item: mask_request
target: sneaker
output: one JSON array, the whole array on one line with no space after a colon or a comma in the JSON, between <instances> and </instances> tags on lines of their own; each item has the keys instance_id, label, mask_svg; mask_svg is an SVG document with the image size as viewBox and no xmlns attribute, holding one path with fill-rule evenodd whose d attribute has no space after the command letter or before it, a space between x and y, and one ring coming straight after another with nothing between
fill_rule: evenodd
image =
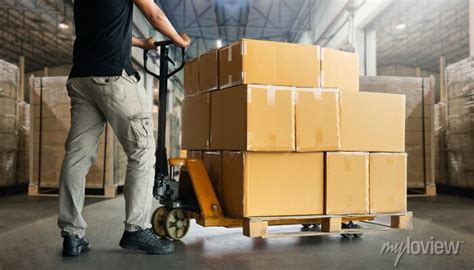
<instances>
[{"instance_id":1,"label":"sneaker","mask_svg":"<svg viewBox=\"0 0 474 270\"><path fill-rule=\"evenodd\" d=\"M124 232L119 244L121 248L132 250L142 250L150 254L166 254L173 253L175 249L174 244L170 240L166 239L161 239L157 237L151 229L146 229L142 230L133 232L125 231Z\"/></svg>"},{"instance_id":2,"label":"sneaker","mask_svg":"<svg viewBox=\"0 0 474 270\"><path fill-rule=\"evenodd\" d=\"M65 235L63 241L63 256L68 257L78 256L81 254L80 253L89 251L89 242L85 237L81 238L80 238L76 235Z\"/></svg>"}]
</instances>

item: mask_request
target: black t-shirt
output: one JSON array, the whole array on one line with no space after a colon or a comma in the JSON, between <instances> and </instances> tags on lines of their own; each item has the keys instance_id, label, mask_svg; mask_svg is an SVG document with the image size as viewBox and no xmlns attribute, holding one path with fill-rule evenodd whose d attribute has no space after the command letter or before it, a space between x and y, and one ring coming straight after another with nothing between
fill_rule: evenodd
<instances>
[{"instance_id":1,"label":"black t-shirt","mask_svg":"<svg viewBox=\"0 0 474 270\"><path fill-rule=\"evenodd\" d=\"M117 76L121 75L124 69L130 76L136 73L131 64L131 35L133 11L133 4L132 0L74 0L74 16L76 39L74 43L73 60L73 66L69 77L108 76Z\"/></svg>"}]
</instances>

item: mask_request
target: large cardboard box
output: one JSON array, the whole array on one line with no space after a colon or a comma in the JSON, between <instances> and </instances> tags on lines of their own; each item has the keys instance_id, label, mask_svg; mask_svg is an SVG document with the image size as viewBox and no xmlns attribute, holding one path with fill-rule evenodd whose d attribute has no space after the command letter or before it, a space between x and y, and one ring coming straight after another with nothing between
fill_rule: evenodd
<instances>
[{"instance_id":1,"label":"large cardboard box","mask_svg":"<svg viewBox=\"0 0 474 270\"><path fill-rule=\"evenodd\" d=\"M319 46L256 40L244 39L220 49L219 63L219 83L221 89L232 86L242 84L261 84L291 86L310 87L318 87L320 83L320 69Z\"/></svg>"},{"instance_id":2,"label":"large cardboard box","mask_svg":"<svg viewBox=\"0 0 474 270\"><path fill-rule=\"evenodd\" d=\"M341 150L341 145L340 132L341 128L340 113L340 97L339 90L329 89L322 89L314 88L306 89L298 88L295 93L296 134L296 148L297 152L314 151Z\"/></svg>"},{"instance_id":3,"label":"large cardboard box","mask_svg":"<svg viewBox=\"0 0 474 270\"><path fill-rule=\"evenodd\" d=\"M182 113L182 140L181 145L182 149L191 150L204 150L208 149L209 145L210 115L211 96L209 92L201 94L186 97L183 102Z\"/></svg>"},{"instance_id":4,"label":"large cardboard box","mask_svg":"<svg viewBox=\"0 0 474 270\"><path fill-rule=\"evenodd\" d=\"M405 212L407 209L407 153L370 153L370 160L369 186L370 194L370 213L397 212Z\"/></svg>"},{"instance_id":5,"label":"large cardboard box","mask_svg":"<svg viewBox=\"0 0 474 270\"><path fill-rule=\"evenodd\" d=\"M185 96L195 95L198 91L199 81L199 77L198 58L187 61L184 67L184 92Z\"/></svg>"},{"instance_id":6,"label":"large cardboard box","mask_svg":"<svg viewBox=\"0 0 474 270\"><path fill-rule=\"evenodd\" d=\"M321 87L330 88L338 88L342 91L359 91L359 59L358 54L326 48L321 48L321 56L320 54L321 62Z\"/></svg>"},{"instance_id":7,"label":"large cardboard box","mask_svg":"<svg viewBox=\"0 0 474 270\"><path fill-rule=\"evenodd\" d=\"M210 146L212 150L231 150L254 151L294 151L295 147L295 134L294 101L292 88L288 87L272 86L250 85L241 85L230 88L212 92L211 119L211 129Z\"/></svg>"},{"instance_id":8,"label":"large cardboard box","mask_svg":"<svg viewBox=\"0 0 474 270\"><path fill-rule=\"evenodd\" d=\"M369 154L360 152L328 152L326 155L326 188L325 196L326 200L325 209L325 214L363 214L369 212Z\"/></svg>"},{"instance_id":9,"label":"large cardboard box","mask_svg":"<svg viewBox=\"0 0 474 270\"><path fill-rule=\"evenodd\" d=\"M218 73L219 73L218 63L219 55L218 49L215 49L199 56L198 67L199 72L198 76L199 80L198 87L198 92L204 92L218 89L219 87L218 79L219 79Z\"/></svg>"},{"instance_id":10,"label":"large cardboard box","mask_svg":"<svg viewBox=\"0 0 474 270\"><path fill-rule=\"evenodd\" d=\"M401 95L363 92L345 92L328 89L297 89L295 94L296 106L296 149L301 152L310 151L347 151L404 152L405 148L405 97Z\"/></svg>"},{"instance_id":11,"label":"large cardboard box","mask_svg":"<svg viewBox=\"0 0 474 270\"><path fill-rule=\"evenodd\" d=\"M221 151L204 151L203 154L203 161L207 172L217 197L222 207L224 207L223 204L224 194L223 190L221 174L222 162L222 156Z\"/></svg>"},{"instance_id":12,"label":"large cardboard box","mask_svg":"<svg viewBox=\"0 0 474 270\"><path fill-rule=\"evenodd\" d=\"M222 156L222 181L224 197L224 211L226 215L236 217L267 216L323 214L324 174L323 153L272 153L250 152L237 152L223 151Z\"/></svg>"}]
</instances>

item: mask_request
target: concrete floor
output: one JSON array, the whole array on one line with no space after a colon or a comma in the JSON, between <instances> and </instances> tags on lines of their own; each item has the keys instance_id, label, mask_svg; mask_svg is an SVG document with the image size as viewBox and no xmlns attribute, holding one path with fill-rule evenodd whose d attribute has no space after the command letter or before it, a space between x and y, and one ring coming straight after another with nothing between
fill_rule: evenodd
<instances>
[{"instance_id":1,"label":"concrete floor","mask_svg":"<svg viewBox=\"0 0 474 270\"><path fill-rule=\"evenodd\" d=\"M89 224L88 237L92 246L91 251L77 258L61 258L61 241L56 224L56 215L57 203L55 198L29 198L23 195L0 198L0 269L192 269L313 269L317 268L336 269L346 268L355 269L392 269L396 255L392 254L379 255L382 245L385 241L398 242L405 241L408 235L414 240L429 240L431 236L438 240L459 240L464 241L459 255L406 255L402 257L399 269L474 269L474 200L441 195L435 198L409 198L409 210L414 211L414 227L413 231L385 232L366 234L361 239L344 239L339 236L263 239L252 239L242 236L242 229L204 228L194 224L189 233L181 242L176 242L177 251L174 255L154 256L122 250L117 246L123 230L124 201L122 196L111 200L87 199L84 215ZM288 229L298 229L301 227L293 226Z\"/></svg>"}]
</instances>

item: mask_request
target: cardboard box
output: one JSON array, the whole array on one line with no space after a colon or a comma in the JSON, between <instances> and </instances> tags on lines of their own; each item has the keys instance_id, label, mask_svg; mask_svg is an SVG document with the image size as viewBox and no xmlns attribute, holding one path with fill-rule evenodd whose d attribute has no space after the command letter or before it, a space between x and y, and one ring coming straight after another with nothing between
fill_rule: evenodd
<instances>
[{"instance_id":1,"label":"cardboard box","mask_svg":"<svg viewBox=\"0 0 474 270\"><path fill-rule=\"evenodd\" d=\"M258 84L290 86L311 87L319 87L320 83L320 71L319 46L300 44L296 44L268 41L244 39L227 46L219 50L219 79L220 89L236 85L245 84Z\"/></svg>"},{"instance_id":2,"label":"cardboard box","mask_svg":"<svg viewBox=\"0 0 474 270\"><path fill-rule=\"evenodd\" d=\"M360 92L344 92L328 89L297 89L295 94L296 106L296 148L298 152L313 151L345 151L404 152L405 148L405 96L401 95Z\"/></svg>"},{"instance_id":3,"label":"cardboard box","mask_svg":"<svg viewBox=\"0 0 474 270\"><path fill-rule=\"evenodd\" d=\"M342 91L359 91L359 59L358 54L347 52L326 48L321 48L321 87L330 88L338 88Z\"/></svg>"},{"instance_id":4,"label":"cardboard box","mask_svg":"<svg viewBox=\"0 0 474 270\"><path fill-rule=\"evenodd\" d=\"M221 176L222 155L220 151L205 151L203 155L203 161L207 172L217 197L222 207L224 207L223 204L224 195Z\"/></svg>"},{"instance_id":5,"label":"cardboard box","mask_svg":"<svg viewBox=\"0 0 474 270\"><path fill-rule=\"evenodd\" d=\"M198 92L204 92L218 89L219 87L218 78L219 70L218 66L219 62L219 53L217 48L200 56L199 57L198 65L199 73L198 78L199 76Z\"/></svg>"},{"instance_id":6,"label":"cardboard box","mask_svg":"<svg viewBox=\"0 0 474 270\"><path fill-rule=\"evenodd\" d=\"M369 154L360 152L328 152L326 155L326 191L325 196L326 200L325 211L326 214L363 214L369 212Z\"/></svg>"},{"instance_id":7,"label":"cardboard box","mask_svg":"<svg viewBox=\"0 0 474 270\"><path fill-rule=\"evenodd\" d=\"M199 83L198 58L187 61L184 67L184 92L185 96L195 95L198 91Z\"/></svg>"},{"instance_id":8,"label":"cardboard box","mask_svg":"<svg viewBox=\"0 0 474 270\"><path fill-rule=\"evenodd\" d=\"M209 145L210 115L210 109L211 97L210 93L200 94L186 97L183 102L182 113L182 137L181 148L187 150L204 150L208 149Z\"/></svg>"},{"instance_id":9,"label":"cardboard box","mask_svg":"<svg viewBox=\"0 0 474 270\"><path fill-rule=\"evenodd\" d=\"M211 117L211 132L210 145L212 150L231 150L254 151L294 151L295 147L295 132L294 105L293 90L289 87L252 85L241 85L226 89L212 92Z\"/></svg>"},{"instance_id":10,"label":"cardboard box","mask_svg":"<svg viewBox=\"0 0 474 270\"><path fill-rule=\"evenodd\" d=\"M370 160L369 186L370 194L370 213L399 212L406 212L407 208L407 153L370 153Z\"/></svg>"},{"instance_id":11,"label":"cardboard box","mask_svg":"<svg viewBox=\"0 0 474 270\"><path fill-rule=\"evenodd\" d=\"M295 93L296 135L296 148L297 152L314 151L341 150L340 129L340 113L339 90L329 89L320 89L316 88L306 89L298 88Z\"/></svg>"},{"instance_id":12,"label":"cardboard box","mask_svg":"<svg viewBox=\"0 0 474 270\"><path fill-rule=\"evenodd\" d=\"M237 152L223 151L222 156L222 181L224 197L224 211L226 215L237 217L264 216L295 215L323 214L324 174L323 153L272 153L250 152Z\"/></svg>"}]
</instances>

